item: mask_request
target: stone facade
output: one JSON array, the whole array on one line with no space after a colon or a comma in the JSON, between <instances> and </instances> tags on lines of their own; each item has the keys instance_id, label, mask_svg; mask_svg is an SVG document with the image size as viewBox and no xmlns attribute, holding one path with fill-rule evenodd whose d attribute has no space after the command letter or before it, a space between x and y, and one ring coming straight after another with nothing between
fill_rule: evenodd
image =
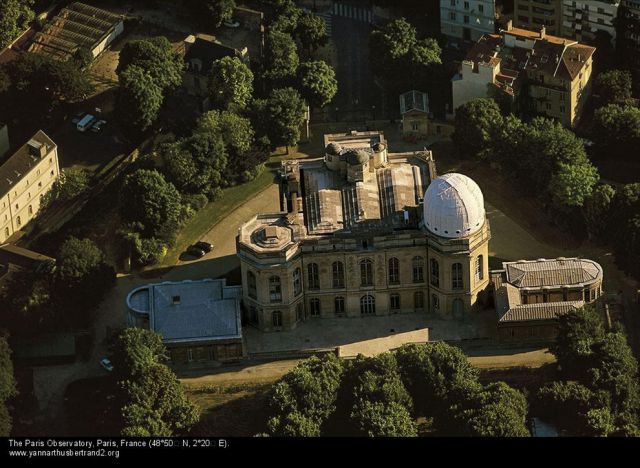
<instances>
[{"instance_id":1,"label":"stone facade","mask_svg":"<svg viewBox=\"0 0 640 468\"><path fill-rule=\"evenodd\" d=\"M444 35L466 40L477 41L483 34L495 32L495 0L440 0L440 15L441 31Z\"/></svg>"},{"instance_id":2,"label":"stone facade","mask_svg":"<svg viewBox=\"0 0 640 468\"><path fill-rule=\"evenodd\" d=\"M425 228L419 212L410 209L421 207L422 192L406 185L427 183L435 177L435 167L422 157L409 158L387 153L385 143L376 140L366 161L349 152L337 154L330 139L324 161L297 161L293 177L287 179L288 169L283 170L283 205L287 211L256 215L239 229L237 250L240 260L243 286L244 320L264 331L289 330L306 320L327 317L359 317L400 313L428 313L451 319L461 319L476 307L478 296L489 284L488 259L489 225L483 214L482 225L467 236L447 238L436 235ZM313 186L337 177L343 193L333 194L330 186L313 191ZM343 160L347 166L361 165L363 179L349 182L349 167L343 168ZM386 212L391 202L405 209L394 213L374 214L378 204ZM346 229L348 213L354 209L351 204L361 207L354 216L360 219ZM412 172L417 179L401 179L400 175ZM376 139L376 135L366 135L367 141ZM314 176L305 176L305 171L313 172ZM341 144L350 144L347 137ZM352 134L354 139L364 135ZM410 198L418 193L416 201Z\"/></svg>"}]
</instances>

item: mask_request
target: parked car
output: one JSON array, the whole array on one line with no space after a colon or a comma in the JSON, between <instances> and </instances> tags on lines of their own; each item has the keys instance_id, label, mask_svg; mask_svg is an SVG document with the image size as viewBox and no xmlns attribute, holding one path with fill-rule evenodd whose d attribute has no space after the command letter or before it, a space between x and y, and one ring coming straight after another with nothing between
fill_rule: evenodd
<instances>
[{"instance_id":1,"label":"parked car","mask_svg":"<svg viewBox=\"0 0 640 468\"><path fill-rule=\"evenodd\" d=\"M100 362L101 367L102 367L109 372L112 372L114 368L111 362L108 358L103 358Z\"/></svg>"},{"instance_id":2,"label":"parked car","mask_svg":"<svg viewBox=\"0 0 640 468\"><path fill-rule=\"evenodd\" d=\"M93 124L93 125L91 129L92 132L96 133L100 132L102 128L107 122L104 120L100 120Z\"/></svg>"},{"instance_id":3,"label":"parked car","mask_svg":"<svg viewBox=\"0 0 640 468\"><path fill-rule=\"evenodd\" d=\"M94 116L90 114L86 114L81 120L77 122L76 126L78 131L83 132L84 132L92 126L95 121L96 120Z\"/></svg>"},{"instance_id":4,"label":"parked car","mask_svg":"<svg viewBox=\"0 0 640 468\"><path fill-rule=\"evenodd\" d=\"M237 28L241 25L240 24L238 21L231 19L229 20L225 21L224 20L223 25L230 28Z\"/></svg>"},{"instance_id":5,"label":"parked car","mask_svg":"<svg viewBox=\"0 0 640 468\"><path fill-rule=\"evenodd\" d=\"M193 245L194 246L190 246L187 250L186 253L194 257L199 258L203 257L205 255L205 251Z\"/></svg>"},{"instance_id":6,"label":"parked car","mask_svg":"<svg viewBox=\"0 0 640 468\"><path fill-rule=\"evenodd\" d=\"M214 247L215 246L211 243L204 241L199 241L194 244L194 247L196 247L202 250L207 253L212 251Z\"/></svg>"}]
</instances>

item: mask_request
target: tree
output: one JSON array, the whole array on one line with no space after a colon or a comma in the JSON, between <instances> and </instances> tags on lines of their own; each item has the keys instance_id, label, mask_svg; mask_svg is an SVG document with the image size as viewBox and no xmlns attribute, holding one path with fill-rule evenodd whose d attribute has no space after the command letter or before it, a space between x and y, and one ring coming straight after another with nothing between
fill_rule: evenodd
<instances>
[{"instance_id":1,"label":"tree","mask_svg":"<svg viewBox=\"0 0 640 468\"><path fill-rule=\"evenodd\" d=\"M594 135L601 152L610 155L612 150L621 157L626 157L629 152L634 153L640 143L640 109L630 105L623 106L616 104L610 104L596 110L594 114Z\"/></svg>"},{"instance_id":2,"label":"tree","mask_svg":"<svg viewBox=\"0 0 640 468\"><path fill-rule=\"evenodd\" d=\"M250 120L235 113L228 111L218 111L214 110L205 113L199 118L197 123L196 132L211 133L219 135L222 139L229 153L237 156L250 150L254 140L254 132Z\"/></svg>"},{"instance_id":3,"label":"tree","mask_svg":"<svg viewBox=\"0 0 640 468\"><path fill-rule=\"evenodd\" d=\"M295 77L299 62L299 59L295 42L289 34L276 30L272 30L266 35L264 56L263 63L266 64L263 73L263 77L267 80L274 83L284 82Z\"/></svg>"},{"instance_id":4,"label":"tree","mask_svg":"<svg viewBox=\"0 0 640 468\"><path fill-rule=\"evenodd\" d=\"M162 175L155 170L139 169L125 177L121 192L121 201L120 208L122 216L126 221L142 223L145 233L152 237L159 235L165 226L178 224L180 210L180 194L173 185L165 180Z\"/></svg>"},{"instance_id":5,"label":"tree","mask_svg":"<svg viewBox=\"0 0 640 468\"><path fill-rule=\"evenodd\" d=\"M608 227L611 213L610 213L616 192L615 188L607 184L601 184L596 186L590 197L585 200L582 211L587 229L588 235L590 239L602 239Z\"/></svg>"},{"instance_id":6,"label":"tree","mask_svg":"<svg viewBox=\"0 0 640 468\"><path fill-rule=\"evenodd\" d=\"M114 366L114 371L119 378L123 380L138 378L146 370L158 364L165 364L167 361L167 351L162 341L162 337L157 333L147 329L133 327L135 328L126 328L120 332L109 337L108 347L109 351L109 357Z\"/></svg>"},{"instance_id":7,"label":"tree","mask_svg":"<svg viewBox=\"0 0 640 468\"><path fill-rule=\"evenodd\" d=\"M300 17L302 13L302 10L296 6L293 0L272 0L265 2L271 4L273 7L273 16L269 26L269 30L283 32L291 34L295 31Z\"/></svg>"},{"instance_id":8,"label":"tree","mask_svg":"<svg viewBox=\"0 0 640 468\"><path fill-rule=\"evenodd\" d=\"M498 106L494 100L481 98L479 99L474 99L464 104L457 109L455 115L455 130L452 136L452 140L463 154L470 156L487 157L486 151L490 146L499 128L501 127L503 119Z\"/></svg>"},{"instance_id":9,"label":"tree","mask_svg":"<svg viewBox=\"0 0 640 468\"><path fill-rule=\"evenodd\" d=\"M450 410L453 423L449 429L455 436L504 437L526 437L530 435L526 425L528 407L526 399L522 393L510 387L505 382L495 382L484 387L472 386L468 387L468 391L463 394L463 398L451 406Z\"/></svg>"},{"instance_id":10,"label":"tree","mask_svg":"<svg viewBox=\"0 0 640 468\"><path fill-rule=\"evenodd\" d=\"M62 313L75 316L74 322L86 325L89 321L90 316L89 312L101 301L105 294L115 282L116 276L114 268L106 262L104 254L94 242L89 239L80 239L70 236L61 246L58 253L54 279L54 286L51 290L52 297Z\"/></svg>"},{"instance_id":11,"label":"tree","mask_svg":"<svg viewBox=\"0 0 640 468\"><path fill-rule=\"evenodd\" d=\"M23 30L27 28L28 24L34 17L34 13L32 9L34 0L3 0L0 4L0 49L7 47Z\"/></svg>"},{"instance_id":12,"label":"tree","mask_svg":"<svg viewBox=\"0 0 640 468\"><path fill-rule=\"evenodd\" d=\"M387 87L395 92L402 92L411 88L416 79L428 78L432 71L433 66L441 64L441 49L434 38L418 39L416 29L402 17L389 23L381 28L373 30L371 34L370 57L375 59L369 60L374 74L384 80Z\"/></svg>"},{"instance_id":13,"label":"tree","mask_svg":"<svg viewBox=\"0 0 640 468\"><path fill-rule=\"evenodd\" d=\"M404 345L395 352L400 374L405 386L413 398L417 415L441 417L442 411L448 407L450 401L454 401L460 393L461 389L477 383L479 371L470 364L462 351L458 348L442 342L437 342L424 345L411 344Z\"/></svg>"},{"instance_id":14,"label":"tree","mask_svg":"<svg viewBox=\"0 0 640 468\"><path fill-rule=\"evenodd\" d=\"M246 64L236 57L224 57L213 62L209 79L209 88L212 99L217 106L223 110L232 109L240 110L245 108L251 99L253 91L253 74Z\"/></svg>"},{"instance_id":15,"label":"tree","mask_svg":"<svg viewBox=\"0 0 640 468\"><path fill-rule=\"evenodd\" d=\"M151 38L132 41L126 43L119 55L119 61L116 73L122 81L121 75L132 65L139 67L151 77L154 84L161 89L163 93L168 89L174 88L182 84L184 65L184 60L181 54L174 49L170 41L165 36L159 36Z\"/></svg>"},{"instance_id":16,"label":"tree","mask_svg":"<svg viewBox=\"0 0 640 468\"><path fill-rule=\"evenodd\" d=\"M298 72L299 90L302 96L310 106L321 108L329 104L337 92L337 82L333 68L323 61L314 61L312 62L305 62L300 65Z\"/></svg>"},{"instance_id":17,"label":"tree","mask_svg":"<svg viewBox=\"0 0 640 468\"><path fill-rule=\"evenodd\" d=\"M122 435L130 435L162 436L185 435L199 419L199 410L197 406L189 401L185 394L184 389L174 373L165 365L156 364L144 369L135 379L125 381L121 383L125 397L126 404L122 407L123 424Z\"/></svg>"},{"instance_id":18,"label":"tree","mask_svg":"<svg viewBox=\"0 0 640 468\"><path fill-rule=\"evenodd\" d=\"M291 87L274 89L267 100L255 100L255 106L256 122L259 135L265 135L268 137L272 147L282 146L286 146L288 151L290 146L296 145L300 138L300 128L305 118L307 106L297 91Z\"/></svg>"},{"instance_id":19,"label":"tree","mask_svg":"<svg viewBox=\"0 0 640 468\"><path fill-rule=\"evenodd\" d=\"M314 14L306 13L301 15L298 20L295 32L296 37L300 40L302 46L309 54L314 51L319 47L324 46L328 40L328 36L326 30L326 23L322 18Z\"/></svg>"},{"instance_id":20,"label":"tree","mask_svg":"<svg viewBox=\"0 0 640 468\"><path fill-rule=\"evenodd\" d=\"M356 405L351 414L351 418L359 435L371 437L417 437L417 426L406 407L399 403L393 402L386 404L379 402L363 401Z\"/></svg>"},{"instance_id":21,"label":"tree","mask_svg":"<svg viewBox=\"0 0 640 468\"><path fill-rule=\"evenodd\" d=\"M120 119L129 132L143 132L150 128L157 118L163 101L163 94L162 90L156 83L153 77L143 69L136 65L129 65L120 75L120 89L116 109Z\"/></svg>"},{"instance_id":22,"label":"tree","mask_svg":"<svg viewBox=\"0 0 640 468\"><path fill-rule=\"evenodd\" d=\"M11 350L5 336L0 335L0 437L7 437L11 434L12 420L6 405L7 400L17 394L17 392L13 370L13 364L11 358Z\"/></svg>"},{"instance_id":23,"label":"tree","mask_svg":"<svg viewBox=\"0 0 640 468\"><path fill-rule=\"evenodd\" d=\"M579 164L570 164L560 163L549 184L549 190L555 203L564 206L583 206L584 202L591 196L594 187L599 180L599 175L597 169L589 163Z\"/></svg>"},{"instance_id":24,"label":"tree","mask_svg":"<svg viewBox=\"0 0 640 468\"><path fill-rule=\"evenodd\" d=\"M632 81L631 72L624 70L611 70L597 74L594 82L594 87L593 94L598 97L598 101L600 105L617 104L624 105L630 102L632 95Z\"/></svg>"},{"instance_id":25,"label":"tree","mask_svg":"<svg viewBox=\"0 0 640 468\"><path fill-rule=\"evenodd\" d=\"M297 412L290 412L279 416L275 416L269 419L267 423L268 430L270 435L281 437L319 437L321 433L320 425L314 420Z\"/></svg>"},{"instance_id":26,"label":"tree","mask_svg":"<svg viewBox=\"0 0 640 468\"><path fill-rule=\"evenodd\" d=\"M605 333L603 321L593 306L586 306L581 309L570 312L559 317L558 334L555 344L551 347L551 351L556 357L560 368L565 375L571 378L578 378L584 374L587 365L592 359L592 346L597 342L603 339Z\"/></svg>"}]
</instances>

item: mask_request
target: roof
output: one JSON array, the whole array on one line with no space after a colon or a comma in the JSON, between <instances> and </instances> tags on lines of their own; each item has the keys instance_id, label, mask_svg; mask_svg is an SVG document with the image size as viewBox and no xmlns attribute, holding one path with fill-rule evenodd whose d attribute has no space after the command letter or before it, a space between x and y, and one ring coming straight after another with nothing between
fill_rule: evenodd
<instances>
[{"instance_id":1,"label":"roof","mask_svg":"<svg viewBox=\"0 0 640 468\"><path fill-rule=\"evenodd\" d=\"M127 305L133 312L149 316L149 324L151 329L161 334L165 343L185 343L197 341L215 341L242 338L240 311L241 286L226 286L226 281L206 279L199 281L166 282L143 286L135 289L127 296Z\"/></svg>"},{"instance_id":2,"label":"roof","mask_svg":"<svg viewBox=\"0 0 640 468\"><path fill-rule=\"evenodd\" d=\"M78 2L74 2L63 9L46 24L41 32L37 32L29 49L32 52L44 53L53 57L64 60L68 59L80 48L92 49L106 37L117 25L123 21L123 17L101 9Z\"/></svg>"},{"instance_id":3,"label":"roof","mask_svg":"<svg viewBox=\"0 0 640 468\"><path fill-rule=\"evenodd\" d=\"M519 290L515 287L509 284L505 284L496 290L495 299L496 309L499 323L512 322L520 322L542 320L554 320L559 316L580 308L584 306L584 301L572 301L522 304Z\"/></svg>"},{"instance_id":4,"label":"roof","mask_svg":"<svg viewBox=\"0 0 640 468\"><path fill-rule=\"evenodd\" d=\"M467 176L456 173L449 173L435 179L428 187L424 197L424 219L425 227L432 233L445 238L456 238L468 236L482 227L485 221L485 212L483 195L477 184Z\"/></svg>"},{"instance_id":5,"label":"roof","mask_svg":"<svg viewBox=\"0 0 640 468\"><path fill-rule=\"evenodd\" d=\"M428 96L426 93L419 91L414 90L406 92L400 95L400 109L401 115L411 111L417 111L425 113L429 113L429 103Z\"/></svg>"},{"instance_id":6,"label":"roof","mask_svg":"<svg viewBox=\"0 0 640 468\"><path fill-rule=\"evenodd\" d=\"M16 183L24 178L35 166L38 162L37 158L29 153L29 143L34 142L46 145L47 149L46 153L47 157L56 146L54 142L40 129L32 138L29 142L27 142L19 148L0 165L0 197L6 195Z\"/></svg>"},{"instance_id":7,"label":"roof","mask_svg":"<svg viewBox=\"0 0 640 468\"><path fill-rule=\"evenodd\" d=\"M55 259L39 253L10 244L0 246L0 264L5 264L3 265L11 264L19 266L23 268L34 268L39 264L45 262L55 262Z\"/></svg>"},{"instance_id":8,"label":"roof","mask_svg":"<svg viewBox=\"0 0 640 468\"><path fill-rule=\"evenodd\" d=\"M214 61L226 57L236 57L241 53L233 47L226 46L216 41L213 36L198 34L196 37L190 36L186 41L188 45L185 55L184 60L189 63L193 60L201 60L202 66L199 72L204 75L208 74Z\"/></svg>"},{"instance_id":9,"label":"roof","mask_svg":"<svg viewBox=\"0 0 640 468\"><path fill-rule=\"evenodd\" d=\"M506 278L508 282L520 288L545 288L579 286L591 283L602 278L602 267L595 261L577 258L559 258L549 260L543 259L528 261L504 262L503 267L506 272Z\"/></svg>"}]
</instances>

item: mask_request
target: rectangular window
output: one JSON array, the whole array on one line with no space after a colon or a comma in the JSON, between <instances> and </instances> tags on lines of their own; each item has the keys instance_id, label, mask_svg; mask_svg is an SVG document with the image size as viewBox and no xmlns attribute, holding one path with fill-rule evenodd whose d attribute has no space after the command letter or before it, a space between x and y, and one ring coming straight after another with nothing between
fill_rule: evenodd
<instances>
[{"instance_id":1,"label":"rectangular window","mask_svg":"<svg viewBox=\"0 0 640 468\"><path fill-rule=\"evenodd\" d=\"M396 311L400 309L400 296L397 294L392 294L390 297L390 309Z\"/></svg>"},{"instance_id":2,"label":"rectangular window","mask_svg":"<svg viewBox=\"0 0 640 468\"><path fill-rule=\"evenodd\" d=\"M456 13L454 12L450 12L449 16L451 21L452 20L455 21L456 19Z\"/></svg>"},{"instance_id":3,"label":"rectangular window","mask_svg":"<svg viewBox=\"0 0 640 468\"><path fill-rule=\"evenodd\" d=\"M467 10L470 8L469 2L467 1L465 1L464 4L464 9Z\"/></svg>"},{"instance_id":4,"label":"rectangular window","mask_svg":"<svg viewBox=\"0 0 640 468\"><path fill-rule=\"evenodd\" d=\"M478 9L480 13L483 13L484 11L484 7L481 3L479 6L478 4Z\"/></svg>"},{"instance_id":5,"label":"rectangular window","mask_svg":"<svg viewBox=\"0 0 640 468\"><path fill-rule=\"evenodd\" d=\"M344 298L339 296L340 297L336 297L334 303L335 307L334 307L336 315L340 315L344 314L345 310L345 305Z\"/></svg>"},{"instance_id":6,"label":"rectangular window","mask_svg":"<svg viewBox=\"0 0 640 468\"><path fill-rule=\"evenodd\" d=\"M465 15L463 19L464 20L464 24L469 24L469 16L467 16Z\"/></svg>"}]
</instances>

